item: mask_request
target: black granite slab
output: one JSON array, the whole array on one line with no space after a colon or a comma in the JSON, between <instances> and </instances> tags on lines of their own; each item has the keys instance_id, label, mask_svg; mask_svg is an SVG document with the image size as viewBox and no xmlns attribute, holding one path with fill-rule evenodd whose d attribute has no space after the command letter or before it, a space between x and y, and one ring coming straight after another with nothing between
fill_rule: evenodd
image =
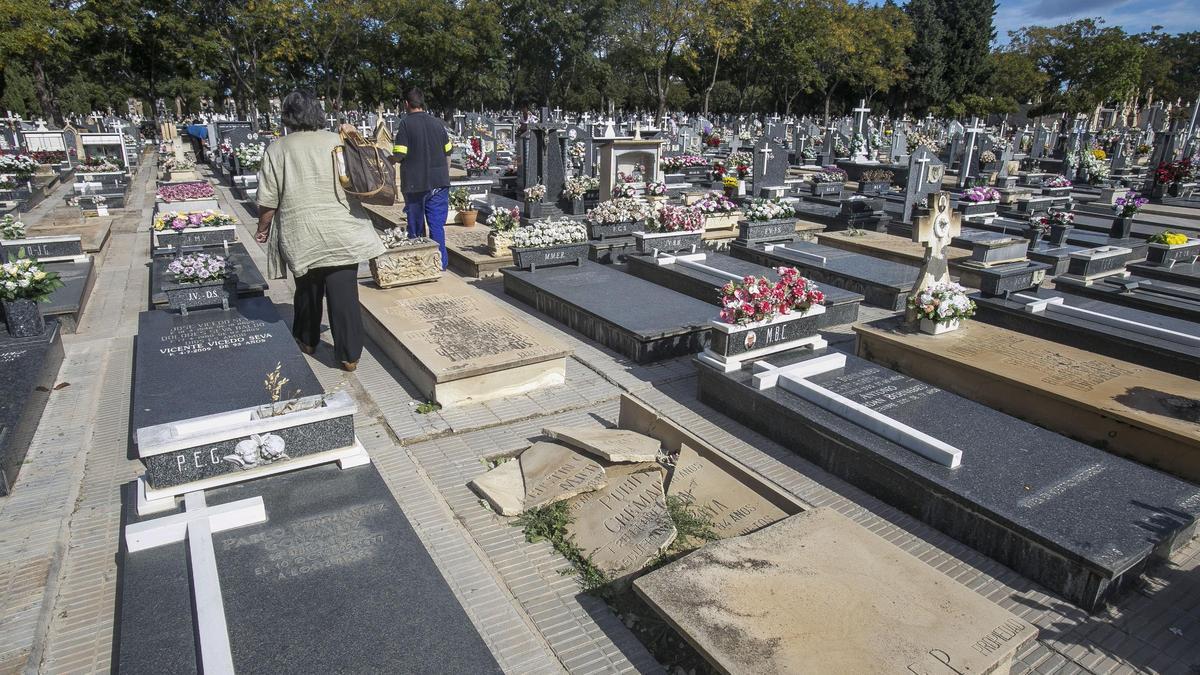
<instances>
[{"instance_id":1,"label":"black granite slab","mask_svg":"<svg viewBox=\"0 0 1200 675\"><path fill-rule=\"evenodd\" d=\"M588 241L588 259L594 262L606 264L622 263L627 255L636 253L636 239L630 235L622 237L612 237L602 240Z\"/></svg>"},{"instance_id":2,"label":"black granite slab","mask_svg":"<svg viewBox=\"0 0 1200 675\"><path fill-rule=\"evenodd\" d=\"M500 673L499 667L373 465L340 471L335 465L324 465L205 492L209 507L261 495L268 522L212 535L235 670L242 675L265 673ZM121 546L116 664L122 673L200 673L186 544L179 543L132 553ZM124 489L124 525L141 520L133 513L133 484Z\"/></svg>"},{"instance_id":3,"label":"black granite slab","mask_svg":"<svg viewBox=\"0 0 1200 675\"><path fill-rule=\"evenodd\" d=\"M46 241L58 237L35 237L30 239L0 242L0 260L15 259L21 255L38 260L53 257L83 256L83 252L81 239L71 239L63 241Z\"/></svg>"},{"instance_id":4,"label":"black granite slab","mask_svg":"<svg viewBox=\"0 0 1200 675\"><path fill-rule=\"evenodd\" d=\"M670 290L626 273L618 265L604 265L588 261L577 267L567 266L529 272L512 268L502 268L505 292L586 336L640 363L644 363L702 351L709 341L709 322L717 318L718 311L707 303Z\"/></svg>"},{"instance_id":5,"label":"black granite slab","mask_svg":"<svg viewBox=\"0 0 1200 675\"><path fill-rule=\"evenodd\" d=\"M1032 579L1087 610L1095 610L1135 578L1149 561L1189 541L1200 509L1200 487L1083 444L847 354L846 369L811 377L811 381L963 450L962 464L954 470L932 462L862 427L777 387L758 392L747 369L726 374L698 363L700 400L778 441L801 456ZM799 362L829 351L786 353L764 359L777 366Z\"/></svg>"},{"instance_id":6,"label":"black granite slab","mask_svg":"<svg viewBox=\"0 0 1200 675\"><path fill-rule=\"evenodd\" d=\"M796 267L805 276L820 284L829 284L864 296L866 304L896 311L904 307L907 296L918 281L919 268L841 249L808 242L794 242L786 247L827 258L824 262L778 248L768 253L763 245L742 246L736 243L730 244L730 253L734 256L763 266L777 266L784 265Z\"/></svg>"},{"instance_id":7,"label":"black granite slab","mask_svg":"<svg viewBox=\"0 0 1200 675\"><path fill-rule=\"evenodd\" d=\"M1046 272L1050 276L1056 276L1066 273L1069 266L1071 253L1086 250L1082 247L1069 244L1055 245L1040 239L1036 244L1030 247L1026 256L1033 261L1047 264L1050 269Z\"/></svg>"},{"instance_id":8,"label":"black granite slab","mask_svg":"<svg viewBox=\"0 0 1200 675\"><path fill-rule=\"evenodd\" d=\"M1083 317L1070 316L1049 312L1032 313L1025 310L1025 302L976 296L977 313L976 318L998 326L1144 366L1200 380L1200 351L1181 343L1145 335ZM1191 335L1200 336L1200 323L1161 315L1148 311L1104 301L1042 288L1023 292L1023 294L1040 298L1060 297L1070 306Z\"/></svg>"},{"instance_id":9,"label":"black granite slab","mask_svg":"<svg viewBox=\"0 0 1200 675\"><path fill-rule=\"evenodd\" d=\"M1146 310L1164 316L1174 317L1190 321L1200 321L1200 289L1167 281L1130 276L1126 277L1108 277L1096 280L1087 286L1058 279L1055 285L1057 291L1094 298L1117 304Z\"/></svg>"},{"instance_id":10,"label":"black granite slab","mask_svg":"<svg viewBox=\"0 0 1200 675\"><path fill-rule=\"evenodd\" d=\"M314 395L323 391L271 301L266 298L247 298L239 301L228 310L215 309L192 312L187 316L156 310L141 312L135 346L135 367L131 405L132 430L148 426L253 406L270 402L263 384L264 378L281 362L281 375L290 379L284 390L287 398L297 390L303 395Z\"/></svg>"},{"instance_id":11,"label":"black granite slab","mask_svg":"<svg viewBox=\"0 0 1200 675\"><path fill-rule=\"evenodd\" d=\"M194 250L225 257L237 276L237 296L245 298L262 296L269 286L242 243L228 245L227 253L225 247L219 245L215 246L195 247ZM169 300L163 286L168 280L166 271L167 267L174 258L171 254L153 255L151 266L150 293L150 308L166 306Z\"/></svg>"},{"instance_id":12,"label":"black granite slab","mask_svg":"<svg viewBox=\"0 0 1200 675\"><path fill-rule=\"evenodd\" d=\"M0 320L0 497L9 494L18 475L52 390L64 356L64 352L58 324L54 318L46 318L46 331L40 337L26 338L11 338Z\"/></svg>"},{"instance_id":13,"label":"black granite slab","mask_svg":"<svg viewBox=\"0 0 1200 675\"><path fill-rule=\"evenodd\" d=\"M720 306L720 289L727 281L726 277L705 271L678 265L659 265L649 256L631 256L627 259L626 271L638 277L716 306ZM818 318L817 329L856 322L858 317L858 307L863 300L863 296L831 284L819 284L820 291L824 291L826 312ZM765 276L774 281L779 277L773 267L767 267L719 253L706 253L706 257L702 264L743 277L748 275Z\"/></svg>"},{"instance_id":14,"label":"black granite slab","mask_svg":"<svg viewBox=\"0 0 1200 675\"><path fill-rule=\"evenodd\" d=\"M1134 274L1135 276L1171 282L1179 285L1200 288L1200 262L1192 263L1178 263L1169 267L1147 263L1137 263L1127 266L1127 270Z\"/></svg>"},{"instance_id":15,"label":"black granite slab","mask_svg":"<svg viewBox=\"0 0 1200 675\"><path fill-rule=\"evenodd\" d=\"M81 262L56 262L43 264L44 269L58 274L64 285L52 293L49 302L42 304L41 308L44 316L58 318L61 332L65 334L75 333L87 302L90 297L95 280L94 261L90 258Z\"/></svg>"}]
</instances>

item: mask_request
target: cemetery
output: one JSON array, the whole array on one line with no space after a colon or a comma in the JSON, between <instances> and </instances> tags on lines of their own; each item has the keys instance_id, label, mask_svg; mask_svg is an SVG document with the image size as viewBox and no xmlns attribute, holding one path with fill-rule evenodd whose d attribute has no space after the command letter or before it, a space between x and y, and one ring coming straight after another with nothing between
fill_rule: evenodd
<instances>
[{"instance_id":1,"label":"cemetery","mask_svg":"<svg viewBox=\"0 0 1200 675\"><path fill-rule=\"evenodd\" d=\"M164 5L113 34L96 3L27 12L0 27L9 60L0 81L0 673L917 673L1198 673L1200 668L1200 103L1196 74L1200 26L1142 29L1123 9L1106 19L1039 9L1062 26L1016 25L1017 1L614 3L574 8L449 2L380 8L267 0L214 15L200 7Z\"/></svg>"}]
</instances>

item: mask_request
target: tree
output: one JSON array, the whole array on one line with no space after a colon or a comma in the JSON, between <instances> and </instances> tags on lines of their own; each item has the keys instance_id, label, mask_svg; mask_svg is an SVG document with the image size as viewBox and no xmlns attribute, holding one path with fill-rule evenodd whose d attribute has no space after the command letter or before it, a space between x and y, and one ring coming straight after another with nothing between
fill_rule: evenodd
<instances>
[{"instance_id":1,"label":"tree","mask_svg":"<svg viewBox=\"0 0 1200 675\"><path fill-rule=\"evenodd\" d=\"M657 122L661 125L664 120L668 95L677 58L687 39L700 33L703 27L702 19L707 3L703 0L625 0L619 20L615 23L621 61L640 75L646 90L657 106Z\"/></svg>"},{"instance_id":2,"label":"tree","mask_svg":"<svg viewBox=\"0 0 1200 675\"><path fill-rule=\"evenodd\" d=\"M1050 28L1035 26L1011 32L1011 48L1032 58L1046 76L1041 103L1035 111L1078 113L1090 112L1101 103L1122 101L1136 92L1142 76L1142 63L1146 48L1140 40L1118 28L1104 28L1100 19L1084 19Z\"/></svg>"},{"instance_id":3,"label":"tree","mask_svg":"<svg viewBox=\"0 0 1200 675\"><path fill-rule=\"evenodd\" d=\"M758 4L758 0L709 0L707 9L700 18L698 40L708 46L713 57L710 77L705 86L701 111L704 116L708 114L711 95L716 84L722 59L732 52L752 26L754 13ZM704 71L702 64L696 63L698 70Z\"/></svg>"},{"instance_id":4,"label":"tree","mask_svg":"<svg viewBox=\"0 0 1200 675\"><path fill-rule=\"evenodd\" d=\"M907 98L917 112L923 112L933 105L939 105L950 98L950 90L946 76L946 57L945 48L947 29L940 14L938 0L910 0L905 7L905 13L909 17L916 38L907 50L908 58Z\"/></svg>"},{"instance_id":5,"label":"tree","mask_svg":"<svg viewBox=\"0 0 1200 675\"><path fill-rule=\"evenodd\" d=\"M72 14L70 0L4 0L0 5L0 72L6 71L9 64L21 64L28 68L42 116L47 120L58 123L62 121L48 73L54 61L69 56L70 42L89 27Z\"/></svg>"},{"instance_id":6,"label":"tree","mask_svg":"<svg viewBox=\"0 0 1200 675\"><path fill-rule=\"evenodd\" d=\"M996 0L939 0L938 12L943 16L948 28L943 34L942 56L945 60L944 76L947 83L949 100L961 101L966 95L982 95L988 87L991 44L995 40L994 17L997 7Z\"/></svg>"}]
</instances>

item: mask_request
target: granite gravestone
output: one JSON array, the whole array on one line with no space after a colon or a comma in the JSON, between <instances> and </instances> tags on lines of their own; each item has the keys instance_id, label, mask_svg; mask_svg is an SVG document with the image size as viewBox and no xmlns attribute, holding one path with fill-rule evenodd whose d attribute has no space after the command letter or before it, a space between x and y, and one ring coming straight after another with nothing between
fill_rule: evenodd
<instances>
[{"instance_id":1,"label":"granite gravestone","mask_svg":"<svg viewBox=\"0 0 1200 675\"><path fill-rule=\"evenodd\" d=\"M205 492L209 508L261 496L268 521L212 534L212 539L233 669L242 674L290 672L435 672L498 673L502 672L373 465L344 470L325 465ZM203 673L198 661L187 545L181 541L132 553L123 545L119 560L121 598L115 662L123 673ZM139 520L133 511L133 489L125 490L124 523L153 522L157 517Z\"/></svg>"},{"instance_id":2,"label":"granite gravestone","mask_svg":"<svg viewBox=\"0 0 1200 675\"><path fill-rule=\"evenodd\" d=\"M11 338L0 321L0 496L10 494L42 416L64 356L64 352L57 321L47 318L45 331L41 336L29 338Z\"/></svg>"},{"instance_id":3,"label":"granite gravestone","mask_svg":"<svg viewBox=\"0 0 1200 675\"><path fill-rule=\"evenodd\" d=\"M945 170L944 164L928 149L922 146L915 150L909 158L909 168L905 194L904 207L902 213L901 222L906 223L910 222L914 208L926 200L928 195L940 190Z\"/></svg>"},{"instance_id":4,"label":"granite gravestone","mask_svg":"<svg viewBox=\"0 0 1200 675\"><path fill-rule=\"evenodd\" d=\"M762 190L770 188L781 188L785 185L785 181L789 164L786 147L776 140L764 137L755 147L752 168L752 176L756 193L762 194Z\"/></svg>"},{"instance_id":5,"label":"granite gravestone","mask_svg":"<svg viewBox=\"0 0 1200 675\"><path fill-rule=\"evenodd\" d=\"M244 298L261 297L269 286L242 243L234 243L227 247L215 246L184 250L188 251L195 250L225 257L229 268L236 277L236 296ZM173 275L166 270L176 256L170 254L154 255L151 264L150 298L152 307L160 307L169 303L165 288L173 286Z\"/></svg>"}]
</instances>

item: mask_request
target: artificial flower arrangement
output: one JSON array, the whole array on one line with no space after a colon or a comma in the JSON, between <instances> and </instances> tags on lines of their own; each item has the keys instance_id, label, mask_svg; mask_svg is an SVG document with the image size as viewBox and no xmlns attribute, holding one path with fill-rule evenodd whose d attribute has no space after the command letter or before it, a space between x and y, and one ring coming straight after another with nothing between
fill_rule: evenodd
<instances>
[{"instance_id":1,"label":"artificial flower arrangement","mask_svg":"<svg viewBox=\"0 0 1200 675\"><path fill-rule=\"evenodd\" d=\"M693 206L701 212L705 214L722 214L731 212L737 209L737 205L722 192L718 191L709 191L698 201Z\"/></svg>"},{"instance_id":2,"label":"artificial flower arrangement","mask_svg":"<svg viewBox=\"0 0 1200 675\"><path fill-rule=\"evenodd\" d=\"M712 162L712 171L715 176L720 177L724 177L727 172L727 168L724 160L714 159Z\"/></svg>"},{"instance_id":3,"label":"artificial flower arrangement","mask_svg":"<svg viewBox=\"0 0 1200 675\"><path fill-rule=\"evenodd\" d=\"M823 166L821 171L811 175L811 182L816 183L840 183L845 181L847 177L847 173L843 170L835 166Z\"/></svg>"},{"instance_id":4,"label":"artificial flower arrangement","mask_svg":"<svg viewBox=\"0 0 1200 675\"><path fill-rule=\"evenodd\" d=\"M708 160L701 156L689 154L684 154L675 156L665 157L660 161L660 166L664 172L677 172L683 169L693 167L706 167L709 165Z\"/></svg>"},{"instance_id":5,"label":"artificial flower arrangement","mask_svg":"<svg viewBox=\"0 0 1200 675\"><path fill-rule=\"evenodd\" d=\"M210 210L203 211L183 212L179 211L161 212L155 215L152 226L154 230L160 232L169 230L179 232L187 229L211 227L233 226L237 224L236 218L218 211Z\"/></svg>"},{"instance_id":6,"label":"artificial flower arrangement","mask_svg":"<svg viewBox=\"0 0 1200 675\"><path fill-rule=\"evenodd\" d=\"M933 284L908 298L907 305L923 323L926 321L944 328L956 327L957 322L973 317L977 306L967 295L966 288L956 283L945 281Z\"/></svg>"},{"instance_id":7,"label":"artificial flower arrangement","mask_svg":"<svg viewBox=\"0 0 1200 675\"><path fill-rule=\"evenodd\" d=\"M746 220L760 222L795 217L795 208L779 199L764 199L760 198L751 203L746 210Z\"/></svg>"},{"instance_id":8,"label":"artificial flower arrangement","mask_svg":"<svg viewBox=\"0 0 1200 675\"><path fill-rule=\"evenodd\" d=\"M1148 243L1155 244L1159 244L1169 246L1178 246L1187 244L1189 240L1188 236L1182 233L1173 232L1168 230L1157 233L1148 239Z\"/></svg>"},{"instance_id":9,"label":"artificial flower arrangement","mask_svg":"<svg viewBox=\"0 0 1200 675\"><path fill-rule=\"evenodd\" d=\"M619 182L613 187L612 196L614 199L629 198L637 197L638 191L634 184L625 182Z\"/></svg>"},{"instance_id":10,"label":"artificial flower arrangement","mask_svg":"<svg viewBox=\"0 0 1200 675\"><path fill-rule=\"evenodd\" d=\"M24 222L17 220L12 214L5 214L0 220L0 240L16 240L25 238L26 234L26 228Z\"/></svg>"},{"instance_id":11,"label":"artificial flower arrangement","mask_svg":"<svg viewBox=\"0 0 1200 675\"><path fill-rule=\"evenodd\" d=\"M720 146L722 141L721 137L714 132L709 134L704 137L704 144L708 147L715 148Z\"/></svg>"},{"instance_id":12,"label":"artificial flower arrangement","mask_svg":"<svg viewBox=\"0 0 1200 675\"><path fill-rule=\"evenodd\" d=\"M474 136L469 139L469 145L464 158L465 168L469 171L485 171L489 166L490 158L483 149L482 139L478 136Z\"/></svg>"},{"instance_id":13,"label":"artificial flower arrangement","mask_svg":"<svg viewBox=\"0 0 1200 675\"><path fill-rule=\"evenodd\" d=\"M734 167L739 177L744 179L750 175L753 159L751 153L739 151L731 153L727 159L727 166Z\"/></svg>"},{"instance_id":14,"label":"artificial flower arrangement","mask_svg":"<svg viewBox=\"0 0 1200 675\"><path fill-rule=\"evenodd\" d=\"M179 159L172 156L167 156L160 161L161 168L165 171L187 171L195 169L194 163L185 159Z\"/></svg>"},{"instance_id":15,"label":"artificial flower arrangement","mask_svg":"<svg viewBox=\"0 0 1200 675\"><path fill-rule=\"evenodd\" d=\"M1091 180L1101 180L1107 178L1110 172L1109 165L1092 151L1081 151L1078 155L1078 166L1087 172Z\"/></svg>"},{"instance_id":16,"label":"artificial flower arrangement","mask_svg":"<svg viewBox=\"0 0 1200 675\"><path fill-rule=\"evenodd\" d=\"M37 163L42 164L59 164L67 161L67 154L65 151L45 150L40 151L34 151L30 154Z\"/></svg>"},{"instance_id":17,"label":"artificial flower arrangement","mask_svg":"<svg viewBox=\"0 0 1200 675\"><path fill-rule=\"evenodd\" d=\"M600 179L588 176L580 176L569 178L564 182L563 196L569 200L582 199L588 191L598 189Z\"/></svg>"},{"instance_id":18,"label":"artificial flower arrangement","mask_svg":"<svg viewBox=\"0 0 1200 675\"><path fill-rule=\"evenodd\" d=\"M872 182L891 183L894 178L894 174L892 171L881 169L873 169L863 172L861 180L863 182Z\"/></svg>"},{"instance_id":19,"label":"artificial flower arrangement","mask_svg":"<svg viewBox=\"0 0 1200 675\"><path fill-rule=\"evenodd\" d=\"M100 160L90 160L79 163L76 168L79 173L95 173L116 172L121 169L115 164L107 160L102 159Z\"/></svg>"},{"instance_id":20,"label":"artificial flower arrangement","mask_svg":"<svg viewBox=\"0 0 1200 675\"><path fill-rule=\"evenodd\" d=\"M746 276L740 282L730 281L721 288L721 308L719 316L722 322L741 326L769 321L778 316L804 312L824 301L824 294L813 282L799 274L797 269L790 267L781 267L776 269L781 279L773 283L765 277Z\"/></svg>"},{"instance_id":21,"label":"artificial flower arrangement","mask_svg":"<svg viewBox=\"0 0 1200 675\"><path fill-rule=\"evenodd\" d=\"M664 205L657 211L656 216L647 225L647 231L654 233L677 232L692 232L702 230L704 225L704 213L694 206L670 205Z\"/></svg>"},{"instance_id":22,"label":"artificial flower arrangement","mask_svg":"<svg viewBox=\"0 0 1200 675\"><path fill-rule=\"evenodd\" d=\"M167 269L174 277L176 283L184 284L191 283L202 283L224 279L227 272L227 263L225 258L221 256L203 253L193 253L178 257L167 265Z\"/></svg>"},{"instance_id":23,"label":"artificial flower arrangement","mask_svg":"<svg viewBox=\"0 0 1200 675\"><path fill-rule=\"evenodd\" d=\"M510 232L518 227L520 220L520 210L516 207L510 208L499 208L494 210L485 223L494 231L499 232Z\"/></svg>"},{"instance_id":24,"label":"artificial flower arrangement","mask_svg":"<svg viewBox=\"0 0 1200 675\"><path fill-rule=\"evenodd\" d=\"M850 153L849 147L843 142L840 140L836 140L834 146L834 152L837 157L848 157Z\"/></svg>"},{"instance_id":25,"label":"artificial flower arrangement","mask_svg":"<svg viewBox=\"0 0 1200 675\"><path fill-rule=\"evenodd\" d=\"M253 173L258 171L261 165L265 148L260 144L250 144L240 143L235 151L239 167L244 173Z\"/></svg>"},{"instance_id":26,"label":"artificial flower arrangement","mask_svg":"<svg viewBox=\"0 0 1200 675\"><path fill-rule=\"evenodd\" d=\"M48 302L53 291L64 286L57 273L44 270L39 262L23 256L23 249L16 259L0 265L0 300L8 302L23 300L31 300L35 302Z\"/></svg>"},{"instance_id":27,"label":"artificial flower arrangement","mask_svg":"<svg viewBox=\"0 0 1200 675\"><path fill-rule=\"evenodd\" d=\"M646 222L653 218L653 212L650 204L642 200L635 198L619 197L599 204L588 212L587 217L588 221L595 224L607 224L631 222Z\"/></svg>"},{"instance_id":28,"label":"artificial flower arrangement","mask_svg":"<svg viewBox=\"0 0 1200 675\"><path fill-rule=\"evenodd\" d=\"M1124 195L1117 198L1114 207L1117 217L1122 218L1133 218L1140 209L1150 201L1146 198L1142 197L1135 191L1129 191Z\"/></svg>"},{"instance_id":29,"label":"artificial flower arrangement","mask_svg":"<svg viewBox=\"0 0 1200 675\"><path fill-rule=\"evenodd\" d=\"M1071 181L1061 174L1057 174L1051 178L1043 181L1042 186L1049 188L1068 188L1073 186L1072 181Z\"/></svg>"},{"instance_id":30,"label":"artificial flower arrangement","mask_svg":"<svg viewBox=\"0 0 1200 675\"><path fill-rule=\"evenodd\" d=\"M742 130L738 135L739 140L744 141L750 141L752 138L752 133L748 130Z\"/></svg>"},{"instance_id":31,"label":"artificial flower arrangement","mask_svg":"<svg viewBox=\"0 0 1200 675\"><path fill-rule=\"evenodd\" d=\"M567 219L556 220L548 219L533 222L531 226L517 228L512 232L510 244L511 248L544 248L566 244L581 243L587 241L588 237L586 227L581 223Z\"/></svg>"},{"instance_id":32,"label":"artificial flower arrangement","mask_svg":"<svg viewBox=\"0 0 1200 675\"><path fill-rule=\"evenodd\" d=\"M962 197L967 201L975 203L998 201L1000 196L998 191L995 188L988 186L971 187L965 191Z\"/></svg>"},{"instance_id":33,"label":"artificial flower arrangement","mask_svg":"<svg viewBox=\"0 0 1200 675\"><path fill-rule=\"evenodd\" d=\"M1048 236L1051 232L1053 226L1065 227L1073 224L1074 216L1071 212L1051 210L1046 215L1034 217L1030 219L1030 223L1031 233L1036 236Z\"/></svg>"},{"instance_id":34,"label":"artificial flower arrangement","mask_svg":"<svg viewBox=\"0 0 1200 675\"><path fill-rule=\"evenodd\" d=\"M0 173L14 174L19 178L26 179L31 176L37 171L39 164L34 158L29 155L23 154L0 154Z\"/></svg>"},{"instance_id":35,"label":"artificial flower arrangement","mask_svg":"<svg viewBox=\"0 0 1200 675\"><path fill-rule=\"evenodd\" d=\"M525 202L530 203L541 203L546 194L546 186L542 184L536 184L524 189L523 193Z\"/></svg>"},{"instance_id":36,"label":"artificial flower arrangement","mask_svg":"<svg viewBox=\"0 0 1200 675\"><path fill-rule=\"evenodd\" d=\"M994 152L990 150L985 150L980 154L979 159L981 164L990 164L997 161L997 158Z\"/></svg>"},{"instance_id":37,"label":"artificial flower arrangement","mask_svg":"<svg viewBox=\"0 0 1200 675\"><path fill-rule=\"evenodd\" d=\"M1157 183L1166 185L1177 182L1187 182L1193 178L1193 165L1190 158L1185 158L1174 162L1159 164L1155 171L1155 178Z\"/></svg>"},{"instance_id":38,"label":"artificial flower arrangement","mask_svg":"<svg viewBox=\"0 0 1200 675\"><path fill-rule=\"evenodd\" d=\"M722 186L727 190L736 190L740 184L740 180L736 176L730 175L724 175L722 178Z\"/></svg>"},{"instance_id":39,"label":"artificial flower arrangement","mask_svg":"<svg viewBox=\"0 0 1200 675\"><path fill-rule=\"evenodd\" d=\"M586 144L582 142L576 141L569 146L568 155L574 166L582 166L586 156Z\"/></svg>"},{"instance_id":40,"label":"artificial flower arrangement","mask_svg":"<svg viewBox=\"0 0 1200 675\"><path fill-rule=\"evenodd\" d=\"M809 161L814 161L817 155L816 151L811 145L806 147L802 150L801 154L804 160Z\"/></svg>"},{"instance_id":41,"label":"artificial flower arrangement","mask_svg":"<svg viewBox=\"0 0 1200 675\"><path fill-rule=\"evenodd\" d=\"M667 190L666 184L662 182L654 182L650 183L647 183L645 187L645 193L649 196L662 196L666 194Z\"/></svg>"},{"instance_id":42,"label":"artificial flower arrangement","mask_svg":"<svg viewBox=\"0 0 1200 675\"><path fill-rule=\"evenodd\" d=\"M861 134L854 134L850 142L850 152L852 155L867 154L868 150L868 140Z\"/></svg>"},{"instance_id":43,"label":"artificial flower arrangement","mask_svg":"<svg viewBox=\"0 0 1200 675\"><path fill-rule=\"evenodd\" d=\"M211 198L215 197L215 190L208 182L188 182L187 183L167 184L159 187L156 194L161 199L166 202L172 202Z\"/></svg>"},{"instance_id":44,"label":"artificial flower arrangement","mask_svg":"<svg viewBox=\"0 0 1200 675\"><path fill-rule=\"evenodd\" d=\"M916 132L906 137L906 144L909 154L914 153L918 147L924 147L933 153L938 152L941 146L940 142L936 140L933 136L920 132Z\"/></svg>"}]
</instances>

